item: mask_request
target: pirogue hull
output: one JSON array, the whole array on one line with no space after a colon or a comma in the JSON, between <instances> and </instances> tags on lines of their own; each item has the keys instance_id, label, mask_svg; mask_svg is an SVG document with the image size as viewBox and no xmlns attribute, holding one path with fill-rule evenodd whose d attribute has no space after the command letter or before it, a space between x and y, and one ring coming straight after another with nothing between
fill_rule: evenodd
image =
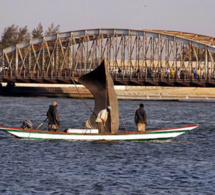
<instances>
[{"instance_id":1,"label":"pirogue hull","mask_svg":"<svg viewBox=\"0 0 215 195\"><path fill-rule=\"evenodd\" d=\"M116 133L112 134L104 133L106 134L94 133L75 133L59 132L55 132L36 130L26 130L18 128L6 127L0 126L0 130L4 131L19 138L26 139L34 139L55 140L63 140L84 141L143 141L160 140L164 140L171 139L180 135L197 127L199 126L197 125L191 125L193 126L188 126L173 128L156 130L152 130L143 132L132 132Z\"/></svg>"}]
</instances>

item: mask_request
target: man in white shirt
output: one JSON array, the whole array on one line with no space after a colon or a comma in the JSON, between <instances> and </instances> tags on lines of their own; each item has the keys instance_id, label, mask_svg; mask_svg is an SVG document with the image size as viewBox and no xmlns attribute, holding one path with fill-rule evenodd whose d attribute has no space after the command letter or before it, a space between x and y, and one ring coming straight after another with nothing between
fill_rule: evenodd
<instances>
[{"instance_id":1,"label":"man in white shirt","mask_svg":"<svg viewBox=\"0 0 215 195\"><path fill-rule=\"evenodd\" d=\"M96 119L96 123L98 124L99 133L105 133L106 131L105 124L108 118L108 113L111 109L111 106L108 106L107 109L104 109L99 112Z\"/></svg>"}]
</instances>

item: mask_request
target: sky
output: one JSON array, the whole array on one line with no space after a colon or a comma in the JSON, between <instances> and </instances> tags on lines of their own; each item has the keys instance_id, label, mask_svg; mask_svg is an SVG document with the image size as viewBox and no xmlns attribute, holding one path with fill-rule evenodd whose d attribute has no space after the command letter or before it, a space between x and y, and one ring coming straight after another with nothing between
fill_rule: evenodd
<instances>
[{"instance_id":1,"label":"sky","mask_svg":"<svg viewBox=\"0 0 215 195\"><path fill-rule=\"evenodd\" d=\"M60 24L60 32L65 32L75 30L102 28L144 29L149 29L170 30L194 33L211 36L215 37L215 0L0 0L0 35L2 35L5 28L14 24L20 27L28 26L30 33L41 21L41 23L45 32L52 22L56 25Z\"/></svg>"}]
</instances>

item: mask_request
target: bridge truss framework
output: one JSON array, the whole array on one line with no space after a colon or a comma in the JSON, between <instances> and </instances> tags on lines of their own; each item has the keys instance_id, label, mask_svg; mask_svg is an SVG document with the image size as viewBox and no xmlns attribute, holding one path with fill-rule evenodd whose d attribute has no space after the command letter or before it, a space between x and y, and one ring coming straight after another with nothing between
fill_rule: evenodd
<instances>
[{"instance_id":1,"label":"bridge truss framework","mask_svg":"<svg viewBox=\"0 0 215 195\"><path fill-rule=\"evenodd\" d=\"M27 82L50 83L73 83L72 77L77 77L94 69L105 59L107 64L116 84L155 85L197 86L214 86L215 68L215 38L196 34L171 31L149 30L110 29L91 29L87 30L72 31L35 39L3 49L0 53L0 82Z\"/></svg>"}]
</instances>

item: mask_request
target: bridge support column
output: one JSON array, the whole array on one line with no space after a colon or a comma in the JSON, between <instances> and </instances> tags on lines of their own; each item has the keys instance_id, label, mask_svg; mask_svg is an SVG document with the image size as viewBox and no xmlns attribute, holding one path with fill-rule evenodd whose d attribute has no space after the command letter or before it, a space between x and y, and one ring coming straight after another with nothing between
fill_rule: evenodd
<instances>
[{"instance_id":1,"label":"bridge support column","mask_svg":"<svg viewBox=\"0 0 215 195\"><path fill-rule=\"evenodd\" d=\"M208 54L207 47L206 45L205 47L205 59L206 73L206 80L208 81L209 80L208 67L208 56L207 52Z\"/></svg>"},{"instance_id":2,"label":"bridge support column","mask_svg":"<svg viewBox=\"0 0 215 195\"><path fill-rule=\"evenodd\" d=\"M15 76L17 76L18 70L18 45L16 45L16 56L15 69Z\"/></svg>"}]
</instances>

